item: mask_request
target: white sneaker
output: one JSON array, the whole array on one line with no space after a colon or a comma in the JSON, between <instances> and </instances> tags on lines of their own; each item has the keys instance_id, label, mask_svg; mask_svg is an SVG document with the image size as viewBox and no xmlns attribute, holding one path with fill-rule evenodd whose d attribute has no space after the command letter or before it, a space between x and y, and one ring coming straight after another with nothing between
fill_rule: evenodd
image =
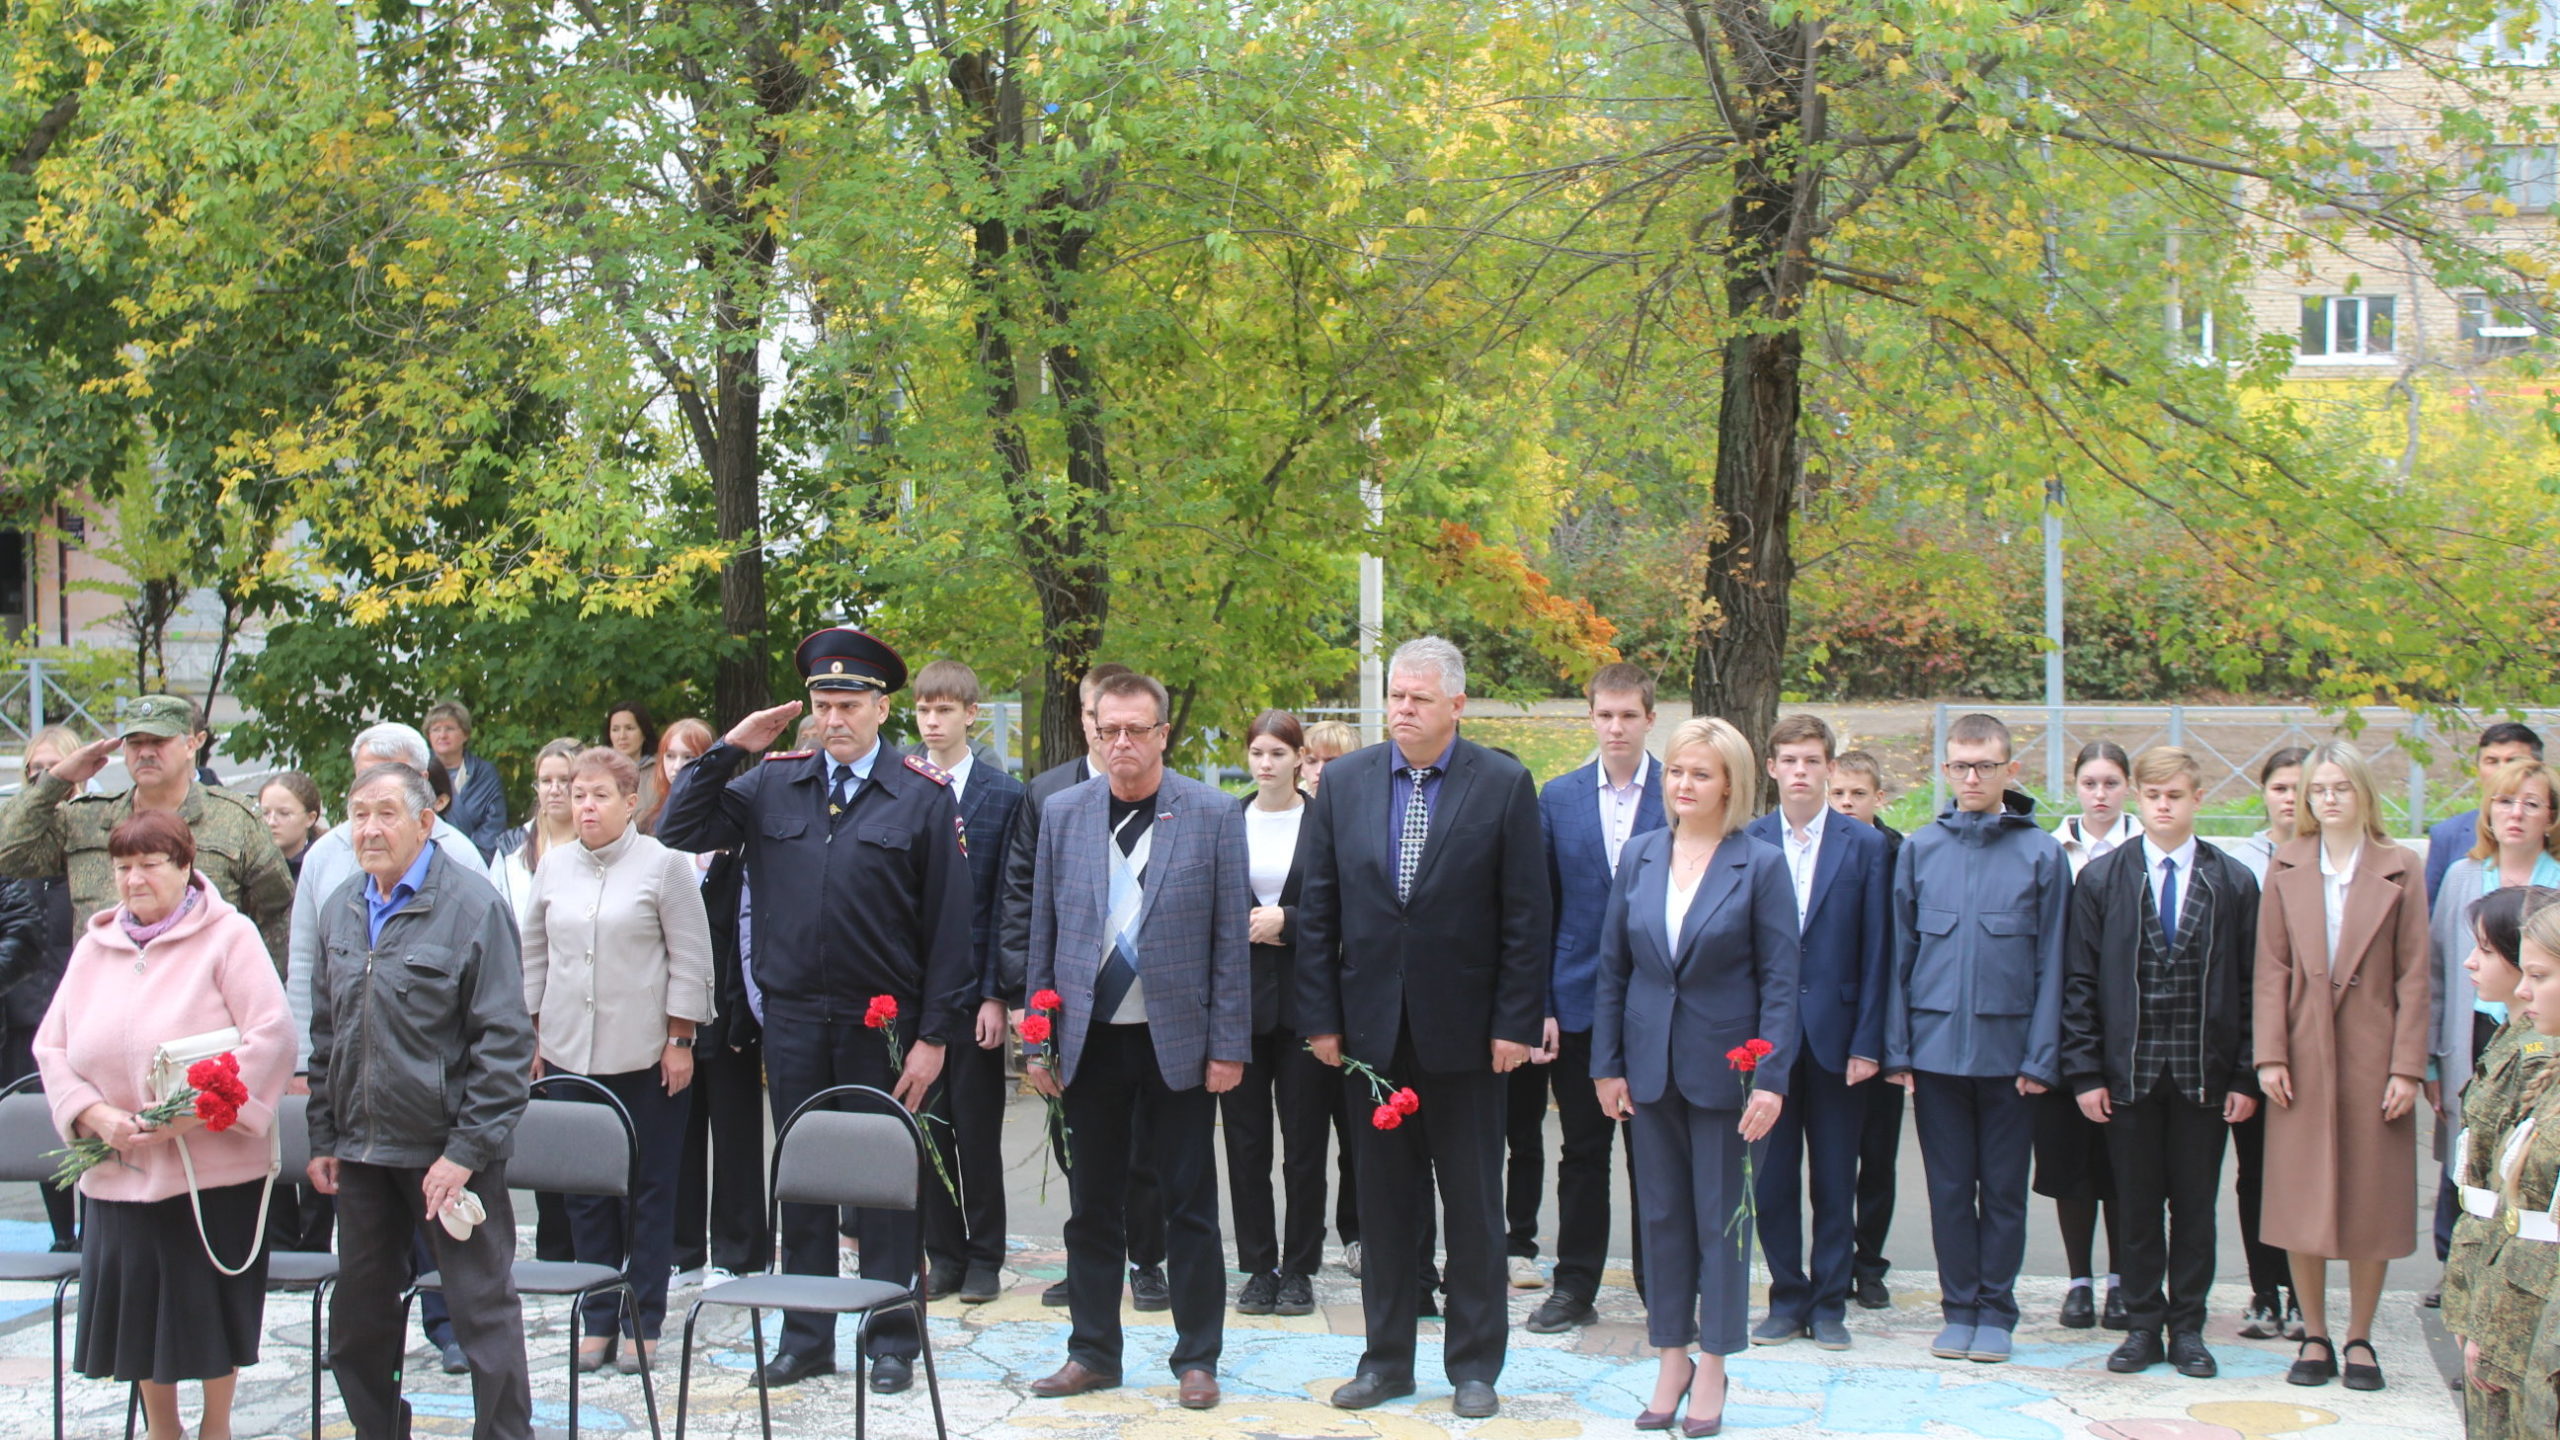
<instances>
[{"instance_id":1,"label":"white sneaker","mask_svg":"<svg viewBox=\"0 0 2560 1440\"><path fill-rule=\"evenodd\" d=\"M1344 1246L1342 1265L1347 1274L1354 1278L1360 1278L1362 1271L1362 1249L1360 1241L1351 1241Z\"/></svg>"},{"instance_id":2,"label":"white sneaker","mask_svg":"<svg viewBox=\"0 0 2560 1440\"><path fill-rule=\"evenodd\" d=\"M1514 1256L1509 1259L1509 1274L1511 1286L1516 1289L1527 1290L1543 1289L1548 1283L1534 1258Z\"/></svg>"},{"instance_id":3,"label":"white sneaker","mask_svg":"<svg viewBox=\"0 0 2560 1440\"><path fill-rule=\"evenodd\" d=\"M725 1268L714 1265L705 1269L702 1274L702 1282L705 1287L732 1281L738 1278L736 1273Z\"/></svg>"}]
</instances>

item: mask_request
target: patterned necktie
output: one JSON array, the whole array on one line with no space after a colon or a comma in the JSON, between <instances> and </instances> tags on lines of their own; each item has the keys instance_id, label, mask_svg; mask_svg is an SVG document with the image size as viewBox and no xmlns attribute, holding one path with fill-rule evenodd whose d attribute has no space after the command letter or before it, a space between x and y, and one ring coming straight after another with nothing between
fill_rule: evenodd
<instances>
[{"instance_id":1,"label":"patterned necktie","mask_svg":"<svg viewBox=\"0 0 2560 1440\"><path fill-rule=\"evenodd\" d=\"M1400 903L1407 900L1428 835L1430 814L1425 795L1425 782L1439 773L1436 766L1404 768L1411 783L1404 811L1397 864L1397 891Z\"/></svg>"},{"instance_id":2,"label":"patterned necktie","mask_svg":"<svg viewBox=\"0 0 2560 1440\"><path fill-rule=\"evenodd\" d=\"M2178 894L2175 859L2163 859L2162 864L2163 881L2158 904L2165 945L2173 953L2176 947L2177 931Z\"/></svg>"},{"instance_id":3,"label":"patterned necktie","mask_svg":"<svg viewBox=\"0 0 2560 1440\"><path fill-rule=\"evenodd\" d=\"M849 766L839 766L837 770L830 811L830 815L839 815L851 805L856 787L856 776Z\"/></svg>"}]
</instances>

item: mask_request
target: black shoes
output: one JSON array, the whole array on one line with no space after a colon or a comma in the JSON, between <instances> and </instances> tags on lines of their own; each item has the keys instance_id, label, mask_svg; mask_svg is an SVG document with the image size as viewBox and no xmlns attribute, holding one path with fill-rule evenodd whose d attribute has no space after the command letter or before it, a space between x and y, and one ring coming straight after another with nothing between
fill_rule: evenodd
<instances>
[{"instance_id":1,"label":"black shoes","mask_svg":"<svg viewBox=\"0 0 2560 1440\"><path fill-rule=\"evenodd\" d=\"M2287 1383L2298 1386L2311 1387L2324 1386L2338 1375L2335 1347L2326 1336L2306 1336L2295 1360L2286 1374ZM2322 1351L2318 1358L2313 1358L2312 1349L2315 1345Z\"/></svg>"},{"instance_id":2,"label":"black shoes","mask_svg":"<svg viewBox=\"0 0 2560 1440\"><path fill-rule=\"evenodd\" d=\"M955 1295L959 1291L966 1269L957 1261L934 1260L929 1264L925 1288L925 1298L929 1301L939 1301Z\"/></svg>"},{"instance_id":3,"label":"black shoes","mask_svg":"<svg viewBox=\"0 0 2560 1440\"><path fill-rule=\"evenodd\" d=\"M1041 1305L1051 1308L1063 1308L1069 1304L1068 1282L1063 1278L1044 1289L1041 1296Z\"/></svg>"},{"instance_id":4,"label":"black shoes","mask_svg":"<svg viewBox=\"0 0 2560 1440\"><path fill-rule=\"evenodd\" d=\"M1592 1301L1563 1290L1553 1290L1526 1321L1526 1328L1533 1334L1560 1334L1577 1326L1591 1324L1597 1319Z\"/></svg>"},{"instance_id":5,"label":"black shoes","mask_svg":"<svg viewBox=\"0 0 2560 1440\"><path fill-rule=\"evenodd\" d=\"M1277 1278L1271 1271L1251 1275L1240 1289L1234 1307L1240 1314L1258 1316L1273 1314L1276 1307L1278 1284Z\"/></svg>"},{"instance_id":6,"label":"black shoes","mask_svg":"<svg viewBox=\"0 0 2560 1440\"><path fill-rule=\"evenodd\" d=\"M1283 1273L1279 1278L1273 1313L1283 1316L1304 1316L1313 1314L1315 1309L1310 1276Z\"/></svg>"},{"instance_id":7,"label":"black shoes","mask_svg":"<svg viewBox=\"0 0 2560 1440\"><path fill-rule=\"evenodd\" d=\"M2378 1391L2385 1388L2384 1376L2378 1365L2378 1356L2368 1340L2350 1339L2341 1350L2344 1388L2362 1391ZM2373 1363L2357 1362L2349 1358L2360 1349L2369 1357Z\"/></svg>"},{"instance_id":8,"label":"black shoes","mask_svg":"<svg viewBox=\"0 0 2560 1440\"><path fill-rule=\"evenodd\" d=\"M2126 1331L2129 1327L2129 1317L2120 1286L2110 1285L2107 1291L2101 1322L2103 1328L2113 1331Z\"/></svg>"},{"instance_id":9,"label":"black shoes","mask_svg":"<svg viewBox=\"0 0 2560 1440\"><path fill-rule=\"evenodd\" d=\"M1854 1287L1854 1299L1861 1308L1877 1310L1890 1308L1892 1303L1889 1291L1881 1274L1857 1277Z\"/></svg>"},{"instance_id":10,"label":"black shoes","mask_svg":"<svg viewBox=\"0 0 2560 1440\"><path fill-rule=\"evenodd\" d=\"M808 1378L836 1373L837 1365L833 1358L804 1355L783 1351L767 1361L758 1373L757 1380L766 1387L790 1386Z\"/></svg>"},{"instance_id":11,"label":"black shoes","mask_svg":"<svg viewBox=\"0 0 2560 1440\"><path fill-rule=\"evenodd\" d=\"M1755 1346L1770 1346L1781 1345L1810 1333L1810 1327L1802 1318L1771 1314L1767 1316L1752 1329L1749 1336L1750 1343Z\"/></svg>"},{"instance_id":12,"label":"black shoes","mask_svg":"<svg viewBox=\"0 0 2560 1440\"><path fill-rule=\"evenodd\" d=\"M1480 1419L1493 1417L1499 1410L1498 1398L1493 1386L1484 1381L1466 1380L1455 1383L1452 1405L1453 1411L1459 1418Z\"/></svg>"},{"instance_id":13,"label":"black shoes","mask_svg":"<svg viewBox=\"0 0 2560 1440\"><path fill-rule=\"evenodd\" d=\"M912 1386L912 1363L905 1358L893 1356L881 1356L869 1361L869 1388L873 1394L890 1395L904 1392Z\"/></svg>"},{"instance_id":14,"label":"black shoes","mask_svg":"<svg viewBox=\"0 0 2560 1440\"><path fill-rule=\"evenodd\" d=\"M2218 1364L2198 1333L2181 1333L2170 1336L2166 1357L2178 1373L2189 1378L2210 1379L2218 1375Z\"/></svg>"},{"instance_id":15,"label":"black shoes","mask_svg":"<svg viewBox=\"0 0 2560 1440\"><path fill-rule=\"evenodd\" d=\"M1000 1272L998 1266L973 1263L968 1266L958 1290L959 1299L965 1304L981 1304L995 1301L1001 1294Z\"/></svg>"},{"instance_id":16,"label":"black shoes","mask_svg":"<svg viewBox=\"0 0 2560 1440\"><path fill-rule=\"evenodd\" d=\"M1331 1396L1331 1404L1337 1408L1352 1410L1367 1409L1388 1400L1412 1395L1415 1389L1414 1382L1409 1379L1398 1381L1370 1372L1362 1372L1336 1389Z\"/></svg>"},{"instance_id":17,"label":"black shoes","mask_svg":"<svg viewBox=\"0 0 2560 1440\"><path fill-rule=\"evenodd\" d=\"M2067 1290L2060 1314L2060 1324L2066 1328L2086 1329L2095 1327L2097 1315L2092 1286L2074 1284Z\"/></svg>"},{"instance_id":18,"label":"black shoes","mask_svg":"<svg viewBox=\"0 0 2560 1440\"><path fill-rule=\"evenodd\" d=\"M2112 1372L2122 1374L2138 1374L2161 1362L2166 1356L2160 1337L2155 1331L2142 1330L2130 1332L2108 1358L2106 1367Z\"/></svg>"},{"instance_id":19,"label":"black shoes","mask_svg":"<svg viewBox=\"0 0 2560 1440\"><path fill-rule=\"evenodd\" d=\"M1163 1269L1159 1264L1132 1268L1130 1274L1130 1285L1133 1307L1139 1312L1160 1312L1169 1310L1171 1305L1169 1286Z\"/></svg>"}]
</instances>

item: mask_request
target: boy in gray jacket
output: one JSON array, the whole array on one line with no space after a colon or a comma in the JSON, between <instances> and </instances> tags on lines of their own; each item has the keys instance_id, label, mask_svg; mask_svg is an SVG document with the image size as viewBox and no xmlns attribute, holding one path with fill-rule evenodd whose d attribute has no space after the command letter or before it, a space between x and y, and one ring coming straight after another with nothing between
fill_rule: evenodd
<instances>
[{"instance_id":1,"label":"boy in gray jacket","mask_svg":"<svg viewBox=\"0 0 2560 1440\"><path fill-rule=\"evenodd\" d=\"M2068 861L2057 842L2034 823L2032 799L2008 789L2017 772L2008 730L1993 716L1970 713L1950 726L1943 766L1956 803L1901 846L1893 887L1894 947L1886 1007L1886 1076L1912 1094L1930 1198L1945 1325L1931 1353L1989 1363L2007 1361L2018 1314L2013 1285L2023 1260L2033 1122L2030 1098L2058 1084L2064 944L2070 879Z\"/></svg>"}]
</instances>

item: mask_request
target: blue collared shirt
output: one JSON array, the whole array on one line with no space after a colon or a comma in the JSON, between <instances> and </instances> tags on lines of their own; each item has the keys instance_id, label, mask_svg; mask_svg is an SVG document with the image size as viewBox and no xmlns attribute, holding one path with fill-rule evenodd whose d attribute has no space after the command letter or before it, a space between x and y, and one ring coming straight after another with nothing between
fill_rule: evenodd
<instances>
[{"instance_id":1,"label":"blue collared shirt","mask_svg":"<svg viewBox=\"0 0 2560 1440\"><path fill-rule=\"evenodd\" d=\"M1400 748L1394 752L1390 786L1389 855L1400 853L1405 820L1413 779L1407 772L1408 764ZM1456 739L1455 735L1431 765L1435 773L1422 781L1423 803L1427 815L1436 807L1436 798L1453 756Z\"/></svg>"},{"instance_id":2,"label":"blue collared shirt","mask_svg":"<svg viewBox=\"0 0 2560 1440\"><path fill-rule=\"evenodd\" d=\"M869 751L852 762L839 762L830 755L826 757L825 781L827 795L833 796L844 772L850 770L857 783L857 789L868 782L883 748L877 738Z\"/></svg>"},{"instance_id":3,"label":"blue collared shirt","mask_svg":"<svg viewBox=\"0 0 2560 1440\"><path fill-rule=\"evenodd\" d=\"M368 906L369 943L377 946L384 924L412 900L423 886L430 864L436 853L437 845L431 838L422 847L415 861L393 886L387 899L380 895L378 886L369 875L363 891Z\"/></svg>"}]
</instances>

